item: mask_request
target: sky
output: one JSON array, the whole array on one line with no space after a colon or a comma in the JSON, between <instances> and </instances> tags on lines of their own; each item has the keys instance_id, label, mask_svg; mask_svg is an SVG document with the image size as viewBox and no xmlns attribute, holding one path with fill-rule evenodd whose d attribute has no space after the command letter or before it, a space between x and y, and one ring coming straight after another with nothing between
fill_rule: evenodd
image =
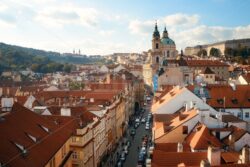
<instances>
[{"instance_id":1,"label":"sky","mask_svg":"<svg viewBox=\"0 0 250 167\"><path fill-rule=\"evenodd\" d=\"M216 42L229 39L250 38L250 11L249 13L250 0L0 0L0 42L34 48L60 52L71 52L81 50L81 54L94 55L98 54L102 55L111 54L115 52L134 52L138 53L151 49L151 43L155 22L157 21L160 33L162 33L165 25L170 36L175 42L178 50L185 49L185 47Z\"/></svg>"}]
</instances>

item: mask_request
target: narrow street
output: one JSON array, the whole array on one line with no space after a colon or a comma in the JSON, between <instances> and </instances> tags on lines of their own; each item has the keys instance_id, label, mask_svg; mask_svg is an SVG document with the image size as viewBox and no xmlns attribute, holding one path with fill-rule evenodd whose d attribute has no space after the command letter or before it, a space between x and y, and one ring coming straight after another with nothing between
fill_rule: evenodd
<instances>
[{"instance_id":1,"label":"narrow street","mask_svg":"<svg viewBox=\"0 0 250 167\"><path fill-rule=\"evenodd\" d=\"M131 136L129 136L129 140L131 141L131 145L129 151L129 152L123 165L123 167L136 167L137 165L139 152L138 147L142 148L141 147L142 143L142 137L146 135L151 136L151 125L149 130L146 130L145 127L145 123L140 123L139 127L136 129L136 133L133 140ZM148 105L146 106L146 110L143 114L143 118L146 118L149 112L150 108L150 106ZM129 130L131 129L130 127Z\"/></svg>"}]
</instances>

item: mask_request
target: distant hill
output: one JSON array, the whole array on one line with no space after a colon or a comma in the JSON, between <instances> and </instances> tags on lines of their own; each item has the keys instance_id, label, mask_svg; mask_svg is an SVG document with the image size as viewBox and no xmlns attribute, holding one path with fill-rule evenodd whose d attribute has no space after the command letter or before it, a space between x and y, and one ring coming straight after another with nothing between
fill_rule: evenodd
<instances>
[{"instance_id":1,"label":"distant hill","mask_svg":"<svg viewBox=\"0 0 250 167\"><path fill-rule=\"evenodd\" d=\"M54 52L22 47L13 45L9 45L4 43L0 43L0 72L7 70L20 70L25 69L28 67L37 72L47 73L48 72L61 71L65 71L63 70L69 71L70 64L88 64L100 62L103 60L100 56L92 56L94 57L82 55L84 56L79 56L71 54L61 54L57 52Z\"/></svg>"}]
</instances>

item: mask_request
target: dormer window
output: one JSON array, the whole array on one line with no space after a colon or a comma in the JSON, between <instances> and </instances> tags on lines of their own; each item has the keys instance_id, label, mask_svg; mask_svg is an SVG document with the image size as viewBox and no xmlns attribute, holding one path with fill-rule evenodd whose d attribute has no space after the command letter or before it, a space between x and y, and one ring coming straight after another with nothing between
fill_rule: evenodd
<instances>
[{"instance_id":1,"label":"dormer window","mask_svg":"<svg viewBox=\"0 0 250 167\"><path fill-rule=\"evenodd\" d=\"M221 106L223 104L224 100L222 99L217 99L217 101Z\"/></svg>"},{"instance_id":2,"label":"dormer window","mask_svg":"<svg viewBox=\"0 0 250 167\"><path fill-rule=\"evenodd\" d=\"M26 134L33 142L37 142L37 141L36 137L35 137L30 134L26 133Z\"/></svg>"},{"instance_id":3,"label":"dormer window","mask_svg":"<svg viewBox=\"0 0 250 167\"><path fill-rule=\"evenodd\" d=\"M14 141L15 146L20 150L23 156L26 156L28 152L26 148L25 150L25 147L22 145L15 142Z\"/></svg>"},{"instance_id":4,"label":"dormer window","mask_svg":"<svg viewBox=\"0 0 250 167\"><path fill-rule=\"evenodd\" d=\"M232 100L233 105L234 104L238 104L238 99L234 98Z\"/></svg>"},{"instance_id":5,"label":"dormer window","mask_svg":"<svg viewBox=\"0 0 250 167\"><path fill-rule=\"evenodd\" d=\"M42 125L39 125L43 130L49 133L49 129L46 127Z\"/></svg>"}]
</instances>

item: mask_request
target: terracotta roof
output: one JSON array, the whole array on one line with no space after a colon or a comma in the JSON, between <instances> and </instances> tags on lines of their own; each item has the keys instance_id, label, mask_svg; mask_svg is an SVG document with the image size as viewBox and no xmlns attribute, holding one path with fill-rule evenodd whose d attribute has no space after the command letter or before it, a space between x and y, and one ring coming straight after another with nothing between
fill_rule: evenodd
<instances>
[{"instance_id":1,"label":"terracotta roof","mask_svg":"<svg viewBox=\"0 0 250 167\"><path fill-rule=\"evenodd\" d=\"M230 85L207 85L206 87L208 91L210 97L211 98L207 99L207 103L211 106L215 108L222 108L224 107L224 103L223 102L225 96L225 107L228 108L250 108L250 85L236 85L234 91Z\"/></svg>"},{"instance_id":2,"label":"terracotta roof","mask_svg":"<svg viewBox=\"0 0 250 167\"><path fill-rule=\"evenodd\" d=\"M178 143L155 143L155 147L154 150L157 150L167 152L177 152L177 149ZM189 144L185 143L183 143L183 152L191 152L191 150Z\"/></svg>"},{"instance_id":3,"label":"terracotta roof","mask_svg":"<svg viewBox=\"0 0 250 167\"><path fill-rule=\"evenodd\" d=\"M56 124L53 118L44 117L35 113L16 103L15 103L10 114L5 116L3 121L0 122L0 136L1 140L0 145L0 162L5 165L6 164L9 166L34 166L39 167L45 166L48 162L63 145L71 136L71 135L75 130L78 125L76 119L69 117L58 117L55 119L59 120L60 124ZM27 154L22 154L22 147L27 150ZM40 142L36 142L28 135L32 136ZM19 148L15 144L15 143L20 145ZM50 130L48 133L46 129Z\"/></svg>"},{"instance_id":4,"label":"terracotta roof","mask_svg":"<svg viewBox=\"0 0 250 167\"><path fill-rule=\"evenodd\" d=\"M231 135L233 135L234 136L234 140L237 141L245 134L248 133L246 130L239 128L235 126L231 126L232 130L232 132L230 134L230 135L229 135L223 139L223 143L227 144L228 146L230 144L229 137Z\"/></svg>"},{"instance_id":5,"label":"terracotta roof","mask_svg":"<svg viewBox=\"0 0 250 167\"><path fill-rule=\"evenodd\" d=\"M195 109L190 109L192 110L185 111L183 112L173 119L172 120L171 122L173 122L168 126L172 127L171 130L181 125L190 120L198 115L197 110Z\"/></svg>"},{"instance_id":6,"label":"terracotta roof","mask_svg":"<svg viewBox=\"0 0 250 167\"><path fill-rule=\"evenodd\" d=\"M160 125L158 121L158 128L155 128L155 139L157 139L163 136L163 135L168 133L168 132L173 130L182 125L186 122L192 119L198 115L197 110L193 109L192 109L188 111L186 111L180 114L173 119L172 119L170 123L161 123Z\"/></svg>"},{"instance_id":7,"label":"terracotta roof","mask_svg":"<svg viewBox=\"0 0 250 167\"><path fill-rule=\"evenodd\" d=\"M184 91L185 91L186 88L182 87L184 88L180 88L177 86L173 88L170 92L164 93L163 94L163 95L158 98L156 102L152 105L152 112L158 111L156 110L162 105L168 102L175 97L180 94Z\"/></svg>"},{"instance_id":8,"label":"terracotta roof","mask_svg":"<svg viewBox=\"0 0 250 167\"><path fill-rule=\"evenodd\" d=\"M179 165L177 164L183 163L187 166L199 166L201 161L207 159L207 153L205 152L176 152L178 153L160 151L158 150L154 150L153 153L152 163L152 167L175 167Z\"/></svg>"},{"instance_id":9,"label":"terracotta roof","mask_svg":"<svg viewBox=\"0 0 250 167\"><path fill-rule=\"evenodd\" d=\"M244 121L241 119L240 119L237 117L233 115L229 114L230 115L222 115L222 122L228 123L229 122L246 122Z\"/></svg>"},{"instance_id":10,"label":"terracotta roof","mask_svg":"<svg viewBox=\"0 0 250 167\"><path fill-rule=\"evenodd\" d=\"M90 123L92 123L95 117L99 117L98 116L88 111L86 107L66 107L69 108L71 112L71 116L77 118L82 118L77 120L80 121L81 121L82 125L85 126ZM48 110L52 113L50 114L60 116L61 114L61 108L62 108L64 107L54 106L52 107L48 107Z\"/></svg>"},{"instance_id":11,"label":"terracotta roof","mask_svg":"<svg viewBox=\"0 0 250 167\"><path fill-rule=\"evenodd\" d=\"M222 158L225 162L226 163L237 163L239 159L240 154L237 152L221 152L221 156Z\"/></svg>"},{"instance_id":12,"label":"terracotta roof","mask_svg":"<svg viewBox=\"0 0 250 167\"><path fill-rule=\"evenodd\" d=\"M226 64L226 63L218 61L219 60L186 60L188 66L194 67L201 66L205 67L218 66L223 67L227 67L230 66Z\"/></svg>"},{"instance_id":13,"label":"terracotta roof","mask_svg":"<svg viewBox=\"0 0 250 167\"><path fill-rule=\"evenodd\" d=\"M210 133L209 129L203 124L198 124L189 135L186 139L186 142L190 144L190 147L196 150L208 150L206 149L210 146L218 147L222 147L222 143L214 136Z\"/></svg>"},{"instance_id":14,"label":"terracotta roof","mask_svg":"<svg viewBox=\"0 0 250 167\"><path fill-rule=\"evenodd\" d=\"M90 84L86 84L93 90L99 89L110 90L123 90L125 88L125 84L123 83L111 83L107 84L95 83L88 83Z\"/></svg>"}]
</instances>

